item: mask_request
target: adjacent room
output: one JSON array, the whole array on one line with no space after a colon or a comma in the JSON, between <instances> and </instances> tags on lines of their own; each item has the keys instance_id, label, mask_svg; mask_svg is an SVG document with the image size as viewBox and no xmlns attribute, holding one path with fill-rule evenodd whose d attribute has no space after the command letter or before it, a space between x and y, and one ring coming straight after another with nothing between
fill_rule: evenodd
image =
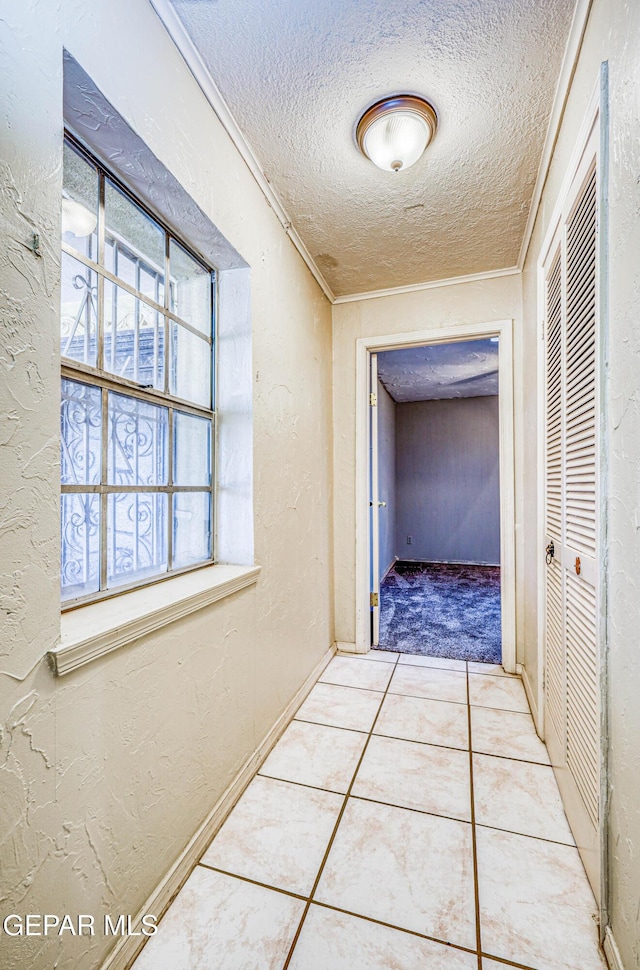
<instances>
[{"instance_id":1,"label":"adjacent room","mask_svg":"<svg viewBox=\"0 0 640 970\"><path fill-rule=\"evenodd\" d=\"M499 397L498 337L392 350L377 354L377 462L372 462L372 474L377 473L377 517L372 507L373 529L377 518L380 621L377 647L398 652L501 664Z\"/></svg>"}]
</instances>

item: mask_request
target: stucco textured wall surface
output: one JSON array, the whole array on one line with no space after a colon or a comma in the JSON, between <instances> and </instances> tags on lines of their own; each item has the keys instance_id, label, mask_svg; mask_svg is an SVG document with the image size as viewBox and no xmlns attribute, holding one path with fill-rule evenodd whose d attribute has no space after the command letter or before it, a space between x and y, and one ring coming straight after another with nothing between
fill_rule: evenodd
<instances>
[{"instance_id":1,"label":"stucco textured wall surface","mask_svg":"<svg viewBox=\"0 0 640 970\"><path fill-rule=\"evenodd\" d=\"M514 319L515 424L517 571L524 567L522 495L523 473L521 461L522 430L521 421L522 408L521 283L519 275L438 287L395 295L333 305L334 409L334 479L337 484L334 525L335 551L336 640L355 643L355 492L356 470L355 432L356 414L356 339L363 337L371 337L482 323L510 319ZM522 615L523 605L517 600L518 619Z\"/></svg>"},{"instance_id":2,"label":"stucco textured wall surface","mask_svg":"<svg viewBox=\"0 0 640 970\"><path fill-rule=\"evenodd\" d=\"M525 460L528 467L534 467L536 450L536 382L534 362L539 344L539 324L536 318L536 262L602 62L609 61L610 107L609 250L609 304L606 392L609 400L606 430L608 442L608 598L609 792L609 919L625 970L640 969L640 704L640 652L637 646L640 558L639 504L640 460L640 331L638 324L640 312L640 180L640 5L622 0L594 0L530 248L523 277L525 310L525 358L532 363L523 373L525 409ZM534 572L524 573L526 613L526 663L535 670L536 617Z\"/></svg>"},{"instance_id":3,"label":"stucco textured wall surface","mask_svg":"<svg viewBox=\"0 0 640 970\"><path fill-rule=\"evenodd\" d=\"M0 355L0 482L0 653L1 908L3 913L135 913L161 879L232 779L333 641L331 570L331 316L328 304L220 126L146 0L62 1L2 2L1 193L0 197L2 336ZM67 48L112 103L251 266L253 312L255 559L263 567L259 584L55 681L42 658L59 636L58 550L59 540L59 382L58 331L63 47ZM89 970L98 966L111 942L100 935L75 939L66 934L63 938L1 940L3 970ZM37 259L28 249L33 231L40 233L43 257Z\"/></svg>"}]
</instances>

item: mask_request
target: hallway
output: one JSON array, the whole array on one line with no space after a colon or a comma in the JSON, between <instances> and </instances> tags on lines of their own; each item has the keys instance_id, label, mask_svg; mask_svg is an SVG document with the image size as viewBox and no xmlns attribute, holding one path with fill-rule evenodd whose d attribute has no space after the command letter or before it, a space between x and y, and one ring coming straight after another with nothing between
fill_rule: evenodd
<instances>
[{"instance_id":1,"label":"hallway","mask_svg":"<svg viewBox=\"0 0 640 970\"><path fill-rule=\"evenodd\" d=\"M494 970L506 966L551 970L601 970L606 966L597 942L596 907L562 808L546 749L536 736L521 681L490 665L378 652L362 657L338 656L331 661L162 920L159 934L145 946L133 970L364 970Z\"/></svg>"}]
</instances>

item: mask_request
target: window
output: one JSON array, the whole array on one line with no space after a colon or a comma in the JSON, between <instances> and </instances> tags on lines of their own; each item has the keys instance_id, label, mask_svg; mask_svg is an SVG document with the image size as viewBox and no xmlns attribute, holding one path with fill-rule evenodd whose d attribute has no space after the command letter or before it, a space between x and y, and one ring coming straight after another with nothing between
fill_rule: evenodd
<instances>
[{"instance_id":1,"label":"window","mask_svg":"<svg viewBox=\"0 0 640 970\"><path fill-rule=\"evenodd\" d=\"M61 326L62 382L61 407L61 580L63 604L67 607L90 601L212 561L214 401L214 273L69 136L64 145Z\"/></svg>"}]
</instances>

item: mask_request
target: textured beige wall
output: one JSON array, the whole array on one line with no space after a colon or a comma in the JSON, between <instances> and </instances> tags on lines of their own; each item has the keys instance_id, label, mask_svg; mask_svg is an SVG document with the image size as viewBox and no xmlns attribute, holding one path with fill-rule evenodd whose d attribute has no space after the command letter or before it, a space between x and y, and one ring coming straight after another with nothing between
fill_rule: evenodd
<instances>
[{"instance_id":1,"label":"textured beige wall","mask_svg":"<svg viewBox=\"0 0 640 970\"><path fill-rule=\"evenodd\" d=\"M638 511L640 472L640 260L640 5L619 0L594 0L577 70L575 74L529 252L524 273L525 317L524 339L526 359L534 361L537 352L536 297L536 262L602 61L608 59L610 82L609 277L608 398L607 432L609 455L608 491L609 535L607 546L609 594L607 626L608 638L610 801L609 826L609 893L610 921L625 970L640 969L640 703L640 652L638 648L638 603L640 599L640 515ZM535 367L525 370L525 458L528 465L536 463ZM530 607L526 620L532 631L535 625L534 600L527 596ZM526 640L529 649L535 650L533 633ZM534 580L533 573L527 573L527 593Z\"/></svg>"},{"instance_id":2,"label":"textured beige wall","mask_svg":"<svg viewBox=\"0 0 640 970\"><path fill-rule=\"evenodd\" d=\"M1 219L0 480L0 850L2 913L136 913L242 765L333 641L331 570L331 309L211 111L146 0L3 2L0 23L4 89L0 98ZM58 308L63 46L76 58L106 96L251 265L254 338L254 488L256 561L264 567L257 585L56 681L41 658L59 636ZM98 966L109 942L100 937L76 939L0 940L2 970L87 970ZM38 261L26 247L34 230L40 233L44 256Z\"/></svg>"},{"instance_id":3,"label":"textured beige wall","mask_svg":"<svg viewBox=\"0 0 640 970\"><path fill-rule=\"evenodd\" d=\"M521 385L521 278L516 275L433 288L390 296L335 305L333 309L334 406L334 479L336 483L335 518L334 522L335 552L336 640L351 643L355 642L355 502L356 340L360 338L476 324L508 319L514 319L514 350L516 417L515 423L517 566L518 571L523 555L522 477L521 448L522 429L519 417L522 407L519 389ZM517 617L521 618L523 606L517 602Z\"/></svg>"}]
</instances>

